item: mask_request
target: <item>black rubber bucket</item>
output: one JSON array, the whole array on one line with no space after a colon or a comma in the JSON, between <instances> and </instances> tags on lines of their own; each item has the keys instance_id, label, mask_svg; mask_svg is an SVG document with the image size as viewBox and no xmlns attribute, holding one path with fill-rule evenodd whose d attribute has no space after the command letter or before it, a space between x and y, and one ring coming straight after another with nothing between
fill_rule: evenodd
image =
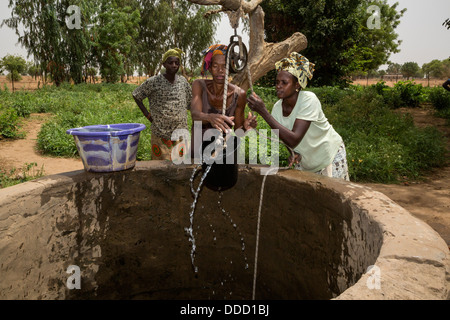
<instances>
[{"instance_id":1,"label":"black rubber bucket","mask_svg":"<svg viewBox=\"0 0 450 320\"><path fill-rule=\"evenodd\" d=\"M237 136L232 136L227 141L227 147L223 149L222 155L222 163L215 163L209 164L204 161L202 167L203 172L205 172L209 166L212 166L204 181L204 186L214 191L224 191L233 187L238 182L238 168L237 157L240 140ZM205 148L209 145L215 143L215 139L214 141L207 141L202 143L202 155L204 155Z\"/></svg>"}]
</instances>

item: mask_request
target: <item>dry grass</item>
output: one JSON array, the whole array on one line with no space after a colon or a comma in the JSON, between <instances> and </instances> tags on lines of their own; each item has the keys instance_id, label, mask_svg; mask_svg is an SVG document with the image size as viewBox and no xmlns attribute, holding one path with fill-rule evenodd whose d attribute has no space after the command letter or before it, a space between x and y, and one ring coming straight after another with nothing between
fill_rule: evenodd
<instances>
[{"instance_id":1,"label":"dry grass","mask_svg":"<svg viewBox=\"0 0 450 320\"><path fill-rule=\"evenodd\" d=\"M385 81L385 84L391 87L395 85L396 81L395 80L377 79L369 79L368 81L365 79L358 79L353 82L353 84L358 85L366 86L369 85L369 86L377 83L380 81ZM441 86L448 79L431 79L430 78L429 83L427 79L412 79L413 82L417 84L422 84L422 86L426 87L431 86L429 87ZM399 81L404 81L407 79L399 79Z\"/></svg>"},{"instance_id":2,"label":"dry grass","mask_svg":"<svg viewBox=\"0 0 450 320\"><path fill-rule=\"evenodd\" d=\"M43 87L43 82L39 77L36 81L32 76L22 76L22 80L14 83L15 90L24 90L31 91L35 90L39 87ZM429 84L427 79L413 79L412 81L417 84L421 84L425 87L431 86L429 87L441 86L448 79L430 79ZM375 84L383 79L369 79L368 81L365 79L357 79L352 84L365 86ZM3 90L5 85L5 83L9 90L12 90L11 82L7 80L6 76L0 76L0 89ZM145 77L131 77L127 79L127 83L134 84L140 84L148 78ZM388 80L384 79L387 86L393 87L397 81ZM400 79L400 80L404 81L406 79ZM48 85L52 83L47 82Z\"/></svg>"},{"instance_id":3,"label":"dry grass","mask_svg":"<svg viewBox=\"0 0 450 320\"><path fill-rule=\"evenodd\" d=\"M14 87L16 91L20 90L33 91L39 88L42 88L43 84L43 80L38 77L36 81L33 76L22 76L22 80L14 83ZM4 90L5 85L7 86L8 90L12 91L12 86L11 81L7 80L7 76L0 76L0 90ZM134 84L139 84L146 80L146 77L131 77L127 79L127 83ZM47 85L51 85L51 82L47 82Z\"/></svg>"},{"instance_id":4,"label":"dry grass","mask_svg":"<svg viewBox=\"0 0 450 320\"><path fill-rule=\"evenodd\" d=\"M42 87L43 83L43 82L39 80L40 79L36 80L31 76L22 76L22 80L17 82L18 81L14 82L14 86L15 90L35 90L39 87L38 86ZM7 76L0 76L0 89L2 90L5 88L5 84L10 91L12 91L12 86L11 81L7 80Z\"/></svg>"}]
</instances>

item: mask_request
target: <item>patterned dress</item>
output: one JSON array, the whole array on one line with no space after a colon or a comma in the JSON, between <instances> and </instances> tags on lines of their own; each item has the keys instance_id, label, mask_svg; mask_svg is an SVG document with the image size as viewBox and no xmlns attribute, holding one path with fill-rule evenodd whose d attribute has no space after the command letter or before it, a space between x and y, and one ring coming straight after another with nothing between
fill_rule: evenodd
<instances>
[{"instance_id":1,"label":"patterned dress","mask_svg":"<svg viewBox=\"0 0 450 320\"><path fill-rule=\"evenodd\" d=\"M137 100L142 101L147 98L149 102L149 111L153 120L151 127L152 136L151 140L152 146L152 160L171 160L171 155L172 149L182 142L180 141L172 141L171 138L173 132L177 129L184 129L188 130L187 117L187 110L189 110L192 96L192 91L191 86L183 76L176 75L174 83L171 83L161 74L148 78L144 83L134 90L133 95ZM180 154L187 151L190 146L186 145L188 141L184 142L178 148Z\"/></svg>"}]
</instances>

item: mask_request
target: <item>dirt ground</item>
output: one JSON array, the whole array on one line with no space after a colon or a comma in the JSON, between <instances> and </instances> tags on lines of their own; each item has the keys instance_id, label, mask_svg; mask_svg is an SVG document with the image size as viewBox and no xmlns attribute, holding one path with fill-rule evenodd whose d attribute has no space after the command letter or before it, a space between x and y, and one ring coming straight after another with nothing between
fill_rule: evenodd
<instances>
[{"instance_id":1,"label":"dirt ground","mask_svg":"<svg viewBox=\"0 0 450 320\"><path fill-rule=\"evenodd\" d=\"M368 86L378 83L380 81L384 81L386 85L392 87L394 86L396 82L401 81L406 81L407 79L402 78L395 80L397 79L389 78L385 78L383 79L368 79L370 80L363 79L359 79L354 81L353 84L357 85ZM430 79L430 80L420 78L422 79L409 79L412 81L416 84L420 84L424 87L428 87L428 86L432 87L439 86L439 87L448 79Z\"/></svg>"},{"instance_id":2,"label":"dirt ground","mask_svg":"<svg viewBox=\"0 0 450 320\"><path fill-rule=\"evenodd\" d=\"M14 83L15 91L33 91L37 89L42 87L44 83L40 78L35 79L34 77L30 76L22 76L22 80ZM4 91L5 85L9 91L12 91L12 85L11 81L7 80L7 76L0 76L0 89ZM132 84L139 84L146 80L146 77L130 77L127 81L127 83ZM47 85L51 85L51 82L47 82ZM98 79L97 82L98 84Z\"/></svg>"},{"instance_id":3,"label":"dirt ground","mask_svg":"<svg viewBox=\"0 0 450 320\"><path fill-rule=\"evenodd\" d=\"M437 231L450 247L450 160L448 166L433 171L420 181L406 181L401 184L375 184L371 183L363 184L377 191L381 192L406 209L413 215L424 221ZM80 159L68 159L43 156L36 151L36 140L41 125L51 116L43 114L34 114L23 124L23 129L27 134L25 139L12 141L0 140L0 168L8 170L12 168L22 169L26 163L36 163L34 170L43 170L45 175L49 175L84 169ZM444 133L448 139L448 146L450 151L450 127L445 125L445 120L433 117L428 109L420 108L413 109L401 109L400 112L411 112L418 126L435 126Z\"/></svg>"},{"instance_id":4,"label":"dirt ground","mask_svg":"<svg viewBox=\"0 0 450 320\"><path fill-rule=\"evenodd\" d=\"M15 82L14 86L16 91L21 90L32 91L38 88L42 88L43 82L40 78L34 79L34 77L28 76L22 76L23 79L19 82ZM430 82L426 79L411 79L417 84L422 84L422 86L426 87L429 85L430 87L441 86L448 79L430 79ZM358 79L352 83L356 85L358 84L364 86L375 84L382 79ZM0 76L0 89L4 90L5 85L11 92L12 89L12 85L10 81L8 81L6 76ZM131 77L127 79L127 83L132 84L139 84L146 80L146 77ZM385 81L386 85L393 87L397 81L404 81L407 79L394 79L386 78L382 80Z\"/></svg>"},{"instance_id":5,"label":"dirt ground","mask_svg":"<svg viewBox=\"0 0 450 320\"><path fill-rule=\"evenodd\" d=\"M26 132L26 138L24 139L14 140L0 139L0 168L9 173L11 169L16 168L19 175L22 168L28 164L36 163L38 165L33 168L35 174L42 169L45 175L49 175L76 170L80 170L84 169L81 159L67 158L59 158L44 156L38 153L36 148L37 144L37 138L41 125L49 119L50 115L44 114L32 114L23 124L22 131Z\"/></svg>"}]
</instances>

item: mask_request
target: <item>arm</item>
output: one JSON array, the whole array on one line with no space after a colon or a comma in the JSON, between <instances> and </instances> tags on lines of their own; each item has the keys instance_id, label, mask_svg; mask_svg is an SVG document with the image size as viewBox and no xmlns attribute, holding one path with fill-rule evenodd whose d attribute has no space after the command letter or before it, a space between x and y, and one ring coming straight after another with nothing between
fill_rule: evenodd
<instances>
[{"instance_id":1,"label":"arm","mask_svg":"<svg viewBox=\"0 0 450 320\"><path fill-rule=\"evenodd\" d=\"M190 111L191 106L192 96L192 88L191 84L187 81L186 82L186 89L187 101L188 105L186 106L188 111L189 109Z\"/></svg>"},{"instance_id":2,"label":"arm","mask_svg":"<svg viewBox=\"0 0 450 320\"><path fill-rule=\"evenodd\" d=\"M152 124L153 120L150 113L149 112L146 108L141 99L140 101L138 98L133 95L133 97L136 103L146 118L147 118Z\"/></svg>"},{"instance_id":3,"label":"arm","mask_svg":"<svg viewBox=\"0 0 450 320\"><path fill-rule=\"evenodd\" d=\"M444 82L443 86L446 90L450 91L450 79L449 79L445 82Z\"/></svg>"},{"instance_id":4,"label":"arm","mask_svg":"<svg viewBox=\"0 0 450 320\"><path fill-rule=\"evenodd\" d=\"M240 90L238 98L237 105L235 113L235 130L242 128L246 131L252 129L256 128L257 126L256 116L249 113L249 114L246 120L245 118L244 111L245 111L245 107L247 103L246 92L238 87L236 87L236 90Z\"/></svg>"},{"instance_id":5,"label":"arm","mask_svg":"<svg viewBox=\"0 0 450 320\"><path fill-rule=\"evenodd\" d=\"M203 101L202 103L203 88L202 84L199 82L203 80L195 80L192 86L192 92L191 115L193 121L201 121L203 124L210 123L212 127L224 132L231 130L231 128L234 124L234 117L228 117L221 114L211 114L203 112Z\"/></svg>"},{"instance_id":6,"label":"arm","mask_svg":"<svg viewBox=\"0 0 450 320\"><path fill-rule=\"evenodd\" d=\"M248 100L249 107L254 111L258 112L269 125L273 129L279 130L279 136L282 141L289 147L293 149L301 142L306 133L310 126L311 122L306 120L298 119L295 121L292 131L283 126L270 114L261 98L254 94L249 97Z\"/></svg>"},{"instance_id":7,"label":"arm","mask_svg":"<svg viewBox=\"0 0 450 320\"><path fill-rule=\"evenodd\" d=\"M151 122L153 122L153 120L150 113L147 109L143 103L143 100L150 95L149 92L150 83L149 79L142 84L136 89L133 91L132 95L136 103L146 118Z\"/></svg>"}]
</instances>

